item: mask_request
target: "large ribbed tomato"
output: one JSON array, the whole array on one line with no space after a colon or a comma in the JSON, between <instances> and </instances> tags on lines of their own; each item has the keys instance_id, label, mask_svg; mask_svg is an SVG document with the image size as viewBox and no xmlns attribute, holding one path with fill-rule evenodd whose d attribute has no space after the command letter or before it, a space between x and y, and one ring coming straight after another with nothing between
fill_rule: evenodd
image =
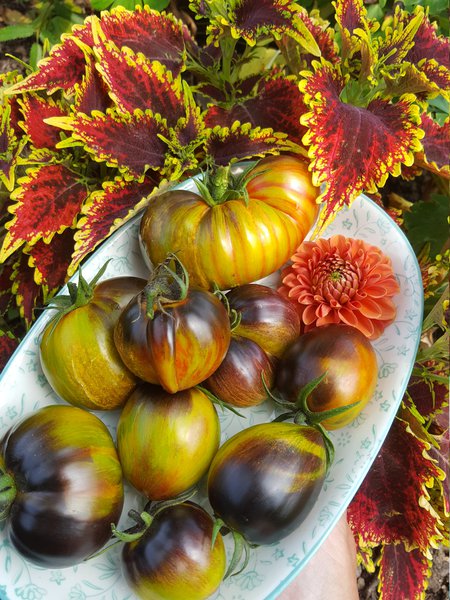
<instances>
[{"instance_id":1,"label":"large ribbed tomato","mask_svg":"<svg viewBox=\"0 0 450 600\"><path fill-rule=\"evenodd\" d=\"M144 255L153 264L161 263L169 252L174 252L185 266L190 276L191 285L210 289L214 283L224 289L258 280L274 272L289 259L310 230L318 211L316 200L319 189L313 186L307 164L299 158L291 156L274 156L262 160L245 176L245 187L248 197L230 192L223 181L213 183L211 193L203 197L191 191L171 190L152 199L141 220L140 239Z\"/></svg>"}]
</instances>

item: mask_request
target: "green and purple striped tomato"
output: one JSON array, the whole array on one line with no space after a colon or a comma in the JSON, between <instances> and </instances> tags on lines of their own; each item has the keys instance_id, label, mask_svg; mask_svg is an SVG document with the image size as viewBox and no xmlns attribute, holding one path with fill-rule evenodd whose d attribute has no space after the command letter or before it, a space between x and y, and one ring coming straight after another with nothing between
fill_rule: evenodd
<instances>
[{"instance_id":1,"label":"green and purple striped tomato","mask_svg":"<svg viewBox=\"0 0 450 600\"><path fill-rule=\"evenodd\" d=\"M306 400L309 410L320 415L321 412L352 405L348 410L325 419L321 423L328 431L346 426L354 420L374 394L377 383L378 369L375 351L367 337L354 327L344 324L330 324L315 328L303 334L289 346L279 363L276 376L276 388L283 398L290 402L296 402L303 387L314 379L325 374L324 378L310 394Z\"/></svg>"},{"instance_id":2,"label":"green and purple striped tomato","mask_svg":"<svg viewBox=\"0 0 450 600\"><path fill-rule=\"evenodd\" d=\"M171 395L158 386L143 383L132 393L123 409L118 423L117 436L117 446L124 474L129 482L149 499L158 500L173 498L196 484L207 471L220 442L220 424L215 408L205 393L195 387Z\"/></svg>"},{"instance_id":3,"label":"green and purple striped tomato","mask_svg":"<svg viewBox=\"0 0 450 600\"><path fill-rule=\"evenodd\" d=\"M78 564L100 549L111 538L111 523L117 523L121 514L123 503L123 484L122 471L114 443L109 431L100 419L88 411L71 406L53 405L41 409L26 417L7 432L0 444L0 511L6 517L9 537L14 548L29 561L46 568L61 568Z\"/></svg>"},{"instance_id":4,"label":"green and purple striped tomato","mask_svg":"<svg viewBox=\"0 0 450 600\"><path fill-rule=\"evenodd\" d=\"M40 357L42 368L47 379L54 390L62 399L73 405L91 410L113 410L121 406L136 384L136 376L130 372L121 359L115 346L113 337L114 327L121 311L135 295L143 289L146 283L144 279L128 276L107 279L95 286L92 297L87 303L72 310L60 317L56 315L44 330L40 345Z\"/></svg>"},{"instance_id":5,"label":"green and purple striped tomato","mask_svg":"<svg viewBox=\"0 0 450 600\"><path fill-rule=\"evenodd\" d=\"M202 382L215 370L224 358L230 344L230 323L226 309L215 295L205 290L189 289L186 298L164 303L163 307L156 307L152 317L147 315L147 300L145 292L137 295L122 312L117 322L114 333L114 341L122 359L129 369L141 379L148 382L161 385L164 389L171 393L190 388Z\"/></svg>"},{"instance_id":6,"label":"green and purple striped tomato","mask_svg":"<svg viewBox=\"0 0 450 600\"><path fill-rule=\"evenodd\" d=\"M283 422L272 422L252 426L232 436L219 450L213 460L209 470L207 484L209 500L216 516L221 518L228 527L242 534L251 544L270 544L280 540L295 530L307 516L314 504L322 487L327 468L325 444L321 433L312 427Z\"/></svg>"},{"instance_id":7,"label":"green and purple striped tomato","mask_svg":"<svg viewBox=\"0 0 450 600\"><path fill-rule=\"evenodd\" d=\"M231 311L235 311L237 324L232 330L232 336L229 349L222 363L204 384L211 391L222 400L234 406L242 407L259 405L267 398L266 387L271 388L274 382L277 359L292 342L300 335L300 318L294 304L269 287L258 284L247 284L233 289L225 295Z\"/></svg>"},{"instance_id":8,"label":"green and purple striped tomato","mask_svg":"<svg viewBox=\"0 0 450 600\"><path fill-rule=\"evenodd\" d=\"M300 158L292 156L273 156L261 160L250 173L246 188L248 195L248 203L243 197L209 205L200 195L189 191L173 190L154 197L148 206L141 221L140 238L144 256L154 265L163 261L169 252L175 252L188 271L192 285L210 289L216 284L222 290L258 280L276 271L291 257L311 228L318 213L316 201L320 190L313 186L307 163Z\"/></svg>"},{"instance_id":9,"label":"green and purple striped tomato","mask_svg":"<svg viewBox=\"0 0 450 600\"><path fill-rule=\"evenodd\" d=\"M123 572L130 587L139 598L146 600L204 600L216 591L224 577L226 566L226 557L224 544L220 532L212 546L213 521L210 515L201 507L190 501L166 508L157 514L147 530L139 540L124 544L122 555Z\"/></svg>"}]
</instances>

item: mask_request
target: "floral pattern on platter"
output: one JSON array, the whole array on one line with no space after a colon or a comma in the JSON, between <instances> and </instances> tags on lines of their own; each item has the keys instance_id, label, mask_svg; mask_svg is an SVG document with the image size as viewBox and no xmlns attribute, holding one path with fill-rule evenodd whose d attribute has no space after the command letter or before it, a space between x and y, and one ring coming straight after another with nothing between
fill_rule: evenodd
<instances>
[{"instance_id":1,"label":"floral pattern on platter","mask_svg":"<svg viewBox=\"0 0 450 600\"><path fill-rule=\"evenodd\" d=\"M274 600L311 557L329 533L353 497L379 450L392 422L409 379L420 336L423 306L422 282L416 258L406 238L394 222L376 205L366 197L360 196L350 208L342 210L323 235L328 237L337 233L361 239L382 249L391 259L401 290L396 298L397 318L373 344L378 358L378 384L374 396L361 414L347 427L331 432L336 451L335 461L328 474L319 497L307 519L293 534L271 546L260 547L252 552L248 566L242 573L223 582L213 600ZM130 600L134 597L122 577L120 565L120 549L118 545L88 562L63 570L43 569L28 563L15 552L6 536L4 523L0 528L0 600L52 600L63 597L72 600ZM34 325L0 376L0 436L22 416L46 404L61 402L52 391L41 371L39 359L39 341L42 331L51 315L43 314ZM132 274L144 277L149 273L142 259L137 238L139 215L118 231L89 259L83 269L84 278L90 279L105 261L111 258L104 277ZM244 427L270 420L275 415L272 404L266 403L243 411L247 418L242 419L230 412L219 412L223 441ZM143 507L144 501L127 487L127 502L119 527L129 527L128 509ZM118 414L97 413L110 428L114 436ZM195 189L192 180L177 186L183 189ZM208 506L200 488L195 500Z\"/></svg>"}]
</instances>

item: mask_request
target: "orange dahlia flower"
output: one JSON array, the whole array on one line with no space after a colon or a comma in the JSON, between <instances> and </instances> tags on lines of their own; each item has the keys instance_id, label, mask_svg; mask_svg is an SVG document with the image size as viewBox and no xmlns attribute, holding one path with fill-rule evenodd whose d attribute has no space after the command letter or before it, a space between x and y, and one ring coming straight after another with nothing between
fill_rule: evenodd
<instances>
[{"instance_id":1,"label":"orange dahlia flower","mask_svg":"<svg viewBox=\"0 0 450 600\"><path fill-rule=\"evenodd\" d=\"M355 327L372 340L380 336L384 329L395 320L396 308L392 299L400 290L392 268L391 260L378 247L370 245L361 240L336 235L330 238L303 242L291 259L292 263L282 271L282 284L278 292L297 304L304 326L304 331L331 323L344 323Z\"/></svg>"}]
</instances>

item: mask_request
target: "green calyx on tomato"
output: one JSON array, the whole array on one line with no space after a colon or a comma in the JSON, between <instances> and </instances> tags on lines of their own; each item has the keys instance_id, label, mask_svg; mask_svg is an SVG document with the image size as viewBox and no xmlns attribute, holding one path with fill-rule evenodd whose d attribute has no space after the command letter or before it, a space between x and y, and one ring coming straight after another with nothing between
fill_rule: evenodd
<instances>
[{"instance_id":1,"label":"green calyx on tomato","mask_svg":"<svg viewBox=\"0 0 450 600\"><path fill-rule=\"evenodd\" d=\"M180 302L186 299L189 288L189 276L184 266L174 253L169 253L167 259L156 267L151 277L144 290L146 301L146 313L149 319L153 319L155 315L155 306L164 313L164 304L170 304L174 302ZM174 268L169 267L171 262L174 262Z\"/></svg>"},{"instance_id":2,"label":"green calyx on tomato","mask_svg":"<svg viewBox=\"0 0 450 600\"><path fill-rule=\"evenodd\" d=\"M12 504L13 504L17 492L13 477L6 471L6 467L2 456L0 456L0 522L7 518Z\"/></svg>"},{"instance_id":3,"label":"green calyx on tomato","mask_svg":"<svg viewBox=\"0 0 450 600\"><path fill-rule=\"evenodd\" d=\"M109 262L109 259L101 268L89 283L83 276L80 266L79 273L78 285L70 281L67 284L69 295L60 295L51 299L45 308L58 310L53 321L53 327L55 327L62 317L70 312L87 304L93 297L95 287L105 272Z\"/></svg>"},{"instance_id":4,"label":"green calyx on tomato","mask_svg":"<svg viewBox=\"0 0 450 600\"><path fill-rule=\"evenodd\" d=\"M291 418L297 425L307 425L315 428L322 434L324 441L326 452L327 472L334 461L335 452L333 443L327 431L321 423L327 419L333 418L346 412L358 405L358 401L351 404L319 412L311 411L308 406L308 398L312 393L326 377L327 371L306 384L299 392L296 402L287 402L273 393L268 387L263 376L263 384L266 390L267 395L278 405L284 408L289 408L288 412L283 413L274 419L274 422L280 422Z\"/></svg>"},{"instance_id":5,"label":"green calyx on tomato","mask_svg":"<svg viewBox=\"0 0 450 600\"><path fill-rule=\"evenodd\" d=\"M255 170L259 162L253 162L239 174L234 174L231 170L231 165L223 166L218 166L203 173L202 178L195 179L195 183L204 201L211 207L218 205L231 200L243 199L247 206L249 202L249 195L246 186L252 179L264 173L264 170Z\"/></svg>"}]
</instances>

